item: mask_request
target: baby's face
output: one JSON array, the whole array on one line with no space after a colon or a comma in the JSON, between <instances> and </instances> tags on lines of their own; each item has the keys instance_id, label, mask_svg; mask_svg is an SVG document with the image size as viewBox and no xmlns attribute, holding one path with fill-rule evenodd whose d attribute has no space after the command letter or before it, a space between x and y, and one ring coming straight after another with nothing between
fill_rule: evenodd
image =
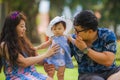
<instances>
[{"instance_id":1,"label":"baby's face","mask_svg":"<svg viewBox=\"0 0 120 80\"><path fill-rule=\"evenodd\" d=\"M53 26L52 29L51 29L55 37L56 36L62 36L65 30L65 29L62 23L60 23L58 24Z\"/></svg>"}]
</instances>

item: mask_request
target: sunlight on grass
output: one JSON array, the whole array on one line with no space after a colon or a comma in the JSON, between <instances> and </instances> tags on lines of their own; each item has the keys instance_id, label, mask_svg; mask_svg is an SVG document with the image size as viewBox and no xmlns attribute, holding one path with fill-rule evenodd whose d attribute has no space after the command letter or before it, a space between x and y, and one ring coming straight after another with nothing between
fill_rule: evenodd
<instances>
[{"instance_id":1,"label":"sunlight on grass","mask_svg":"<svg viewBox=\"0 0 120 80\"><path fill-rule=\"evenodd\" d=\"M67 69L65 70L65 78L64 78L65 80L77 80L77 77L78 77L78 72L77 72L77 68L74 68L74 69ZM42 73L46 75L46 74L42 66L38 66L37 64L36 68L38 72ZM0 73L0 80L5 80L5 77L2 71L2 73ZM56 74L54 75L54 80L59 80L57 79L57 75ZM57 72L56 72L57 73Z\"/></svg>"},{"instance_id":2,"label":"sunlight on grass","mask_svg":"<svg viewBox=\"0 0 120 80\"><path fill-rule=\"evenodd\" d=\"M76 68L77 64L77 63L75 59L73 58L72 58L74 66L75 66L73 69L67 69L66 67L64 80L77 80L78 76L78 71L77 66ZM41 73L46 74L43 68L43 67L36 66L37 71ZM57 75L57 71L56 71L54 76L54 80L58 80L57 77L56 73ZM47 50L45 49L37 51L40 53L43 53Z\"/></svg>"},{"instance_id":3,"label":"sunlight on grass","mask_svg":"<svg viewBox=\"0 0 120 80\"><path fill-rule=\"evenodd\" d=\"M78 72L77 67L73 68L75 69L66 69L65 72L65 78L63 79L68 80L77 80L78 74ZM46 74L42 66L37 65L35 66L37 71L46 75ZM5 75L4 77L3 70L1 74L0 72L0 80L5 80ZM45 49L37 51L41 54L45 52L47 50ZM77 64L74 58L73 59L73 64L76 66ZM54 80L58 80L57 77L57 75L55 73ZM57 72L56 71L56 73L57 73Z\"/></svg>"},{"instance_id":4,"label":"sunlight on grass","mask_svg":"<svg viewBox=\"0 0 120 80\"><path fill-rule=\"evenodd\" d=\"M65 76L64 80L77 80L78 76L78 72L76 67L73 69L66 69L65 72ZM41 73L46 74L43 67L37 66L36 67L37 71ZM58 72L55 72L54 79L54 80L58 80L57 77L56 73Z\"/></svg>"},{"instance_id":5,"label":"sunlight on grass","mask_svg":"<svg viewBox=\"0 0 120 80\"><path fill-rule=\"evenodd\" d=\"M77 80L78 76L78 72L77 67L78 69L77 65L76 60L73 58L72 57L73 63L75 67L74 69L66 69L65 72L65 80ZM118 67L120 64L120 42L118 42L117 48L116 59L117 57L116 63ZM35 66L37 70L37 71L46 75L46 74L42 66L37 65ZM5 77L3 72L3 70L1 74L0 72L0 80L5 80ZM38 50L38 53L43 54L41 53L45 53L46 49L42 49L44 50ZM57 80L57 76L55 73L54 80ZM57 73L57 72L56 71L56 73Z\"/></svg>"},{"instance_id":6,"label":"sunlight on grass","mask_svg":"<svg viewBox=\"0 0 120 80\"><path fill-rule=\"evenodd\" d=\"M3 71L0 73L0 80L5 80L5 77Z\"/></svg>"}]
</instances>

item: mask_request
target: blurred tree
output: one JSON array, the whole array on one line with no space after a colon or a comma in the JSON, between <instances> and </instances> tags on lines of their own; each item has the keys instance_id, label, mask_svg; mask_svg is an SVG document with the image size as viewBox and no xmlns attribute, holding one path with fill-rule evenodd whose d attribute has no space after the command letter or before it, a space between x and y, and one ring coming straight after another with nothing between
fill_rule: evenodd
<instances>
[{"instance_id":1,"label":"blurred tree","mask_svg":"<svg viewBox=\"0 0 120 80\"><path fill-rule=\"evenodd\" d=\"M27 31L28 29L27 33L28 32L27 34L31 41L34 42L38 42L39 40L37 36L38 34L36 30L36 23L35 25L36 21L36 16L38 13L39 0L4 0L3 2L5 3L7 8L7 12L16 11L14 10L19 11L20 11L24 12L27 17L27 28L28 26Z\"/></svg>"},{"instance_id":2,"label":"blurred tree","mask_svg":"<svg viewBox=\"0 0 120 80\"><path fill-rule=\"evenodd\" d=\"M104 6L104 10L103 8L104 14L103 13L104 18L105 19L103 20L108 22L108 24L112 24L114 27L115 33L116 31L117 26L120 24L120 14L119 16L120 10L120 0L106 0Z\"/></svg>"},{"instance_id":3,"label":"blurred tree","mask_svg":"<svg viewBox=\"0 0 120 80\"><path fill-rule=\"evenodd\" d=\"M102 0L84 0L86 1L82 0L75 0L77 1L71 0L70 8L73 10L75 9L77 5L81 5L84 11L86 9L91 9L89 10L94 9L99 9L100 3L101 5Z\"/></svg>"},{"instance_id":4,"label":"blurred tree","mask_svg":"<svg viewBox=\"0 0 120 80\"><path fill-rule=\"evenodd\" d=\"M50 11L49 15L50 13L50 18L52 18L58 15L60 16L63 10L66 3L66 0L50 0Z\"/></svg>"},{"instance_id":5,"label":"blurred tree","mask_svg":"<svg viewBox=\"0 0 120 80\"><path fill-rule=\"evenodd\" d=\"M56 16L58 15L62 15L62 12L65 6L68 6L71 10L72 13L74 13L76 9L77 6L81 6L83 10L88 9L95 11L99 11L101 13L102 17L100 20L100 24L102 25L103 24L106 26L108 26L112 24L115 26L118 24L119 24L120 18L119 14L120 4L119 6L120 2L119 0L84 0L86 1L82 0L50 0L50 11L49 16L50 14L50 19L51 19ZM39 41L37 35L38 37L38 34L36 30L36 26L35 22L36 16L38 13L38 8L40 0L29 0L31 1L27 0L3 0L3 1L7 6L7 12L9 12L15 10L23 11L26 15L28 19L28 25L27 23L28 28L26 29L28 29L28 33L27 33L32 42L36 42ZM116 26L115 29L116 31Z\"/></svg>"},{"instance_id":6,"label":"blurred tree","mask_svg":"<svg viewBox=\"0 0 120 80\"><path fill-rule=\"evenodd\" d=\"M6 12L5 6L2 1L3 0L0 0L0 32L1 32L4 19L5 19L5 14L6 16L5 12Z\"/></svg>"},{"instance_id":7,"label":"blurred tree","mask_svg":"<svg viewBox=\"0 0 120 80\"><path fill-rule=\"evenodd\" d=\"M57 15L61 15L62 12L65 6L69 6L69 8L70 8L72 13L74 14L75 11L77 6L81 6L84 11L86 9L95 10L93 11L97 10L101 10L103 6L102 4L103 3L101 2L105 0L85 0L86 1L82 0L60 0L62 1L56 0L50 0L51 4L50 11L50 15L52 18L56 16Z\"/></svg>"}]
</instances>

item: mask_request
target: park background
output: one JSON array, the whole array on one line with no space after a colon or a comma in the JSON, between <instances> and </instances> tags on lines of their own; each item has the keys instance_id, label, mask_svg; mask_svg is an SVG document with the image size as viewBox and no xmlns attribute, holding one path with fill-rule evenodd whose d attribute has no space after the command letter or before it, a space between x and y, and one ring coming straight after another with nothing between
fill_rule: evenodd
<instances>
[{"instance_id":1,"label":"park background","mask_svg":"<svg viewBox=\"0 0 120 80\"><path fill-rule=\"evenodd\" d=\"M115 32L115 33L117 37L117 48L116 63L119 67L120 63L120 25L120 0L0 0L0 33L5 19L5 16L8 15L9 12L13 11L17 11L24 12L24 13L27 17L27 25L26 23L27 30L27 34L29 38L34 45L38 45L47 40L48 40L48 38L45 34L45 32L50 20L56 16L66 16L64 17L71 19L72 21L74 17L79 11L86 10L92 10L95 14L97 17L99 21L99 26L108 28ZM75 68L73 69L66 69L65 74L65 80L77 80L78 73L77 70L77 64L74 58L73 57L73 62L75 66ZM42 73L45 74L43 67L36 65L36 67L37 71ZM5 77L3 73L4 72L0 73L0 80L5 80ZM43 53L47 50L45 49L37 51L40 53ZM73 33L73 29L72 28L71 33ZM55 80L57 80L56 76L55 75Z\"/></svg>"}]
</instances>

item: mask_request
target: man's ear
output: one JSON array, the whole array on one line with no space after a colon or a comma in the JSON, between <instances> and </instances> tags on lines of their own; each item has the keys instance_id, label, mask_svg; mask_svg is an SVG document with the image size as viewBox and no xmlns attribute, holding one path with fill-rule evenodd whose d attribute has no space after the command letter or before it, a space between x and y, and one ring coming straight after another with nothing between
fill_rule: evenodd
<instances>
[{"instance_id":1,"label":"man's ear","mask_svg":"<svg viewBox=\"0 0 120 80\"><path fill-rule=\"evenodd\" d=\"M95 32L91 29L87 31L90 33L92 33Z\"/></svg>"}]
</instances>

